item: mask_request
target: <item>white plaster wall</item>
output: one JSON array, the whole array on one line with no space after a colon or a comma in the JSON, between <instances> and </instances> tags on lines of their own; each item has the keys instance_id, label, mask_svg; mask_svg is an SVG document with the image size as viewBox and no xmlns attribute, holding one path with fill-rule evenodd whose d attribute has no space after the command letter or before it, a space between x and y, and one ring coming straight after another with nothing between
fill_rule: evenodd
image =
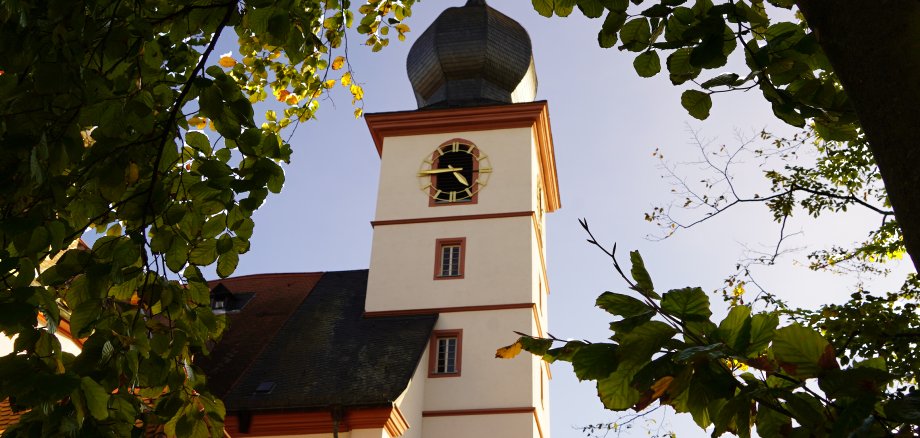
<instances>
[{"instance_id":1,"label":"white plaster wall","mask_svg":"<svg viewBox=\"0 0 920 438\"><path fill-rule=\"evenodd\" d=\"M424 406L425 387L428 369L428 357L429 352L426 349L407 388L396 401L395 404L409 424L409 428L401 438L423 438L423 427L422 414Z\"/></svg>"},{"instance_id":2,"label":"white plaster wall","mask_svg":"<svg viewBox=\"0 0 920 438\"><path fill-rule=\"evenodd\" d=\"M486 305L535 302L534 297L533 271L540 268L534 264L536 248L534 244L532 219L528 216L516 217L378 226L374 231L365 311L376 311ZM436 239L466 237L464 278L434 280Z\"/></svg>"},{"instance_id":3,"label":"white plaster wall","mask_svg":"<svg viewBox=\"0 0 920 438\"><path fill-rule=\"evenodd\" d=\"M490 415L475 415L428 417L424 418L424 423L426 431L426 438L490 438L495 437L524 438L529 437L540 438L532 413L516 413L512 414ZM544 437L548 436L548 430L544 427Z\"/></svg>"},{"instance_id":4,"label":"white plaster wall","mask_svg":"<svg viewBox=\"0 0 920 438\"><path fill-rule=\"evenodd\" d=\"M532 331L532 310L528 308L489 311L442 313L436 325L435 330L463 329L462 340L461 372L459 377L444 377L428 378L425 385L425 397L424 410L429 411L532 407L536 402L533 396L532 360L525 355L512 359L498 359L494 357L496 349L513 342L517 337L514 331L528 333ZM430 432L426 426L425 437Z\"/></svg>"},{"instance_id":5,"label":"white plaster wall","mask_svg":"<svg viewBox=\"0 0 920 438\"><path fill-rule=\"evenodd\" d=\"M376 220L384 220L521 211L532 211L532 170L535 166L536 155L531 128L513 128L488 131L456 132L384 138L379 189L377 203ZM443 143L454 138L462 138L475 144L489 159L493 171L486 187L479 192L478 204L457 204L446 206L429 207L429 197L420 189L417 174L420 165L424 159L430 159L432 153Z\"/></svg>"}]
</instances>

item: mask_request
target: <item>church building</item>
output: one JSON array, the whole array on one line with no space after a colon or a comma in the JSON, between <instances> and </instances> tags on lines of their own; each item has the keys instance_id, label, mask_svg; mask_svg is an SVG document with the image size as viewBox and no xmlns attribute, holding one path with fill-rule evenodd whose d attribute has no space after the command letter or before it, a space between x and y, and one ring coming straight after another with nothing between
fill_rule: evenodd
<instances>
[{"instance_id":1,"label":"church building","mask_svg":"<svg viewBox=\"0 0 920 438\"><path fill-rule=\"evenodd\" d=\"M419 109L365 115L381 167L369 270L331 272L247 275L212 282L212 308L227 314L231 327L210 355L201 361L213 392L224 400L227 409L226 432L231 437L467 438L471 437L548 438L549 432L548 364L528 353L511 360L495 359L495 350L521 334L546 335L548 286L545 257L545 214L561 207L547 102L535 101L537 81L530 39L523 26L479 0L469 0L465 6L446 9L412 46L406 65Z\"/></svg>"}]
</instances>

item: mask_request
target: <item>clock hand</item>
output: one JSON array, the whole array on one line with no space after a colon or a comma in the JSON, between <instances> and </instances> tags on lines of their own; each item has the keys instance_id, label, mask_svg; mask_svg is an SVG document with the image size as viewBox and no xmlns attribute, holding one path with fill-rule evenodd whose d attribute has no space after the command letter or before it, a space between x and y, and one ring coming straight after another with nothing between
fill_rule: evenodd
<instances>
[{"instance_id":1,"label":"clock hand","mask_svg":"<svg viewBox=\"0 0 920 438\"><path fill-rule=\"evenodd\" d=\"M427 170L423 170L418 172L418 176L423 176L436 174L447 173L462 171L464 169L460 168L448 167L449 168L444 168Z\"/></svg>"},{"instance_id":2,"label":"clock hand","mask_svg":"<svg viewBox=\"0 0 920 438\"><path fill-rule=\"evenodd\" d=\"M461 174L457 171L454 171L453 174L457 180L461 183L466 186L470 185L466 178Z\"/></svg>"}]
</instances>

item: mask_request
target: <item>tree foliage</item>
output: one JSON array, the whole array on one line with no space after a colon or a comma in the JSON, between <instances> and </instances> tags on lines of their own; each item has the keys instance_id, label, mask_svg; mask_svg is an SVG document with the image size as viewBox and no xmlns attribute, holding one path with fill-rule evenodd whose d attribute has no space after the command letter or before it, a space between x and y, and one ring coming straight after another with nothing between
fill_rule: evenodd
<instances>
[{"instance_id":1,"label":"tree foliage","mask_svg":"<svg viewBox=\"0 0 920 438\"><path fill-rule=\"evenodd\" d=\"M360 114L361 87L355 81L342 54L346 28L355 27L375 52L387 45L391 29L402 40L413 1L369 0L360 7L357 24L348 0L225 1L219 0L140 1L86 0L44 0L32 2L6 0L0 7L0 171L0 332L15 339L14 353L0 358L0 396L24 415L4 436L140 436L145 427L162 427L169 436L223 436L224 406L209 391L192 357L205 354L227 325L223 317L212 314L202 267L214 265L221 278L232 274L254 231L253 214L269 193L280 192L285 178L279 163L288 162L293 150L281 135L283 128L313 118L322 94L337 84L348 87ZM67 320L72 334L83 342L83 352L76 356L63 352L54 332ZM230 38L236 33L238 53L217 57L214 50L219 38ZM89 249L74 248L76 240L90 229L102 234ZM257 116L252 106L271 97L282 107Z\"/></svg>"},{"instance_id":2,"label":"tree foliage","mask_svg":"<svg viewBox=\"0 0 920 438\"><path fill-rule=\"evenodd\" d=\"M913 386L904 385L904 379L915 381L915 376L886 363L886 356L860 340L827 338L817 330L797 323L782 324L778 311L755 312L747 305L735 305L721 321L713 320L708 295L701 289L692 287L657 292L638 252L630 252L631 280L618 263L615 247L608 251L594 239L585 221L581 223L590 236L589 242L604 251L633 293L603 292L595 304L616 318L610 325L612 343L600 343L521 337L513 344L498 350L496 356L509 359L524 350L550 361L570 361L579 380L595 380L600 400L607 409L643 411L654 404L669 406L678 412L690 413L700 428L713 427L713 437L729 433L748 438L754 429L760 437L816 436L913 436L920 431L920 397ZM917 352L901 350L889 357L905 354L913 361L908 371L916 372ZM865 345L867 349L847 354L850 343Z\"/></svg>"},{"instance_id":3,"label":"tree foliage","mask_svg":"<svg viewBox=\"0 0 920 438\"><path fill-rule=\"evenodd\" d=\"M880 214L880 226L854 247L840 246L810 253L812 269L888 272L879 263L911 253L915 267L920 266L920 199L916 192L918 159L912 140L918 117L905 102L920 98L920 55L916 24L920 13L917 3L893 0L873 5L852 1L829 3L812 0L657 0L617 0L533 1L534 8L545 17L570 15L577 6L586 17L603 19L598 36L599 46L637 54L633 66L640 77L650 77L665 71L673 85L686 87L680 102L693 118L707 119L717 93L758 89L780 120L809 131L794 139L775 139L775 151L758 150L757 155L787 158L802 147L814 150L818 158L812 167L791 161L765 173L771 185L768 195L737 192L728 169L738 152L715 152L726 161L718 166L704 159L717 173L697 191L673 172L686 197L681 208L705 208L704 216L685 222L674 219L670 209L657 208L645 217L672 230L690 227L745 202L765 204L781 227L777 250L754 261L771 265L780 253L787 219L799 212L814 216L860 207ZM519 339L522 348L545 358L572 362L580 379L597 380L599 396L609 409L643 409L653 400L691 414L700 426L715 424L714 436L730 431L746 437L754 424L761 436L881 436L896 433L917 434L917 339L920 332L915 275L909 276L902 289L882 296L859 289L846 304L829 304L817 310L790 309L765 293L771 312L754 313L744 296L746 262L727 283L726 296L732 311L717 326L703 310L709 304L700 290L697 301L687 299L689 289L671 290L658 298L638 256L634 253L631 286L638 296L604 293L596 304L621 318L611 324L613 344L601 347L576 341L551 350L553 340ZM601 372L581 349L590 345L589 352L605 348L615 352ZM636 333L658 351L626 359L634 350ZM756 321L777 320L763 328L761 343L751 343ZM724 72L731 56L744 61L741 70ZM681 340L666 336L665 325ZM779 318L793 323L779 328Z\"/></svg>"},{"instance_id":4,"label":"tree foliage","mask_svg":"<svg viewBox=\"0 0 920 438\"><path fill-rule=\"evenodd\" d=\"M677 86L691 86L681 95L681 103L691 116L703 120L709 116L715 94L758 89L779 119L798 128L810 126L823 141L842 142L849 149L879 164L896 218L902 227L907 252L913 255L915 269L920 266L920 196L914 188L918 182L915 170L920 164L920 157L913 153L913 131L920 118L907 102L920 100L920 86L915 79L920 73L920 40L916 24L920 16L920 7L913 1L890 0L878 8L855 0L831 5L819 0L732 0L717 2L710 0L533 0L535 10L546 17L570 15L576 7L587 17L603 19L598 36L599 46L637 53L633 66L640 77L651 77L661 72L662 57L671 83ZM723 71L731 55L745 60L740 71Z\"/></svg>"}]
</instances>

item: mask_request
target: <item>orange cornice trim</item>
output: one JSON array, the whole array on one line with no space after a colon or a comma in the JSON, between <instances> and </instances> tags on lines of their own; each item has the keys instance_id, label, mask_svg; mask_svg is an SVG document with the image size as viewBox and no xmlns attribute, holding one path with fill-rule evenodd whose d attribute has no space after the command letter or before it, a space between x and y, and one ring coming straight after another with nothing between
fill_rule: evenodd
<instances>
[{"instance_id":1,"label":"orange cornice trim","mask_svg":"<svg viewBox=\"0 0 920 438\"><path fill-rule=\"evenodd\" d=\"M497 213L468 215L447 216L391 220L371 221L372 227L394 225L412 224L438 222L468 220L495 219L516 217L533 216L535 212L529 211L521 211L517 212Z\"/></svg>"},{"instance_id":2,"label":"orange cornice trim","mask_svg":"<svg viewBox=\"0 0 920 438\"><path fill-rule=\"evenodd\" d=\"M539 417L535 408L533 412L534 419L540 438L543 438L543 433Z\"/></svg>"},{"instance_id":3,"label":"orange cornice trim","mask_svg":"<svg viewBox=\"0 0 920 438\"><path fill-rule=\"evenodd\" d=\"M403 136L516 128L531 128L536 148L547 200L546 211L551 212L561 207L555 163L554 150L548 106L545 101L528 103L473 107L366 114L365 119L379 155L382 156L385 138Z\"/></svg>"},{"instance_id":4,"label":"orange cornice trim","mask_svg":"<svg viewBox=\"0 0 920 438\"><path fill-rule=\"evenodd\" d=\"M514 414L529 413L537 412L535 407L511 407L509 408L496 408L476 409L454 410L423 411L422 416L425 417L452 416L490 415Z\"/></svg>"},{"instance_id":5,"label":"orange cornice trim","mask_svg":"<svg viewBox=\"0 0 920 438\"><path fill-rule=\"evenodd\" d=\"M391 438L396 438L401 436L409 429L410 425L398 407L394 406L388 419L385 425L387 432Z\"/></svg>"},{"instance_id":6,"label":"orange cornice trim","mask_svg":"<svg viewBox=\"0 0 920 438\"><path fill-rule=\"evenodd\" d=\"M534 307L535 303L514 303L510 304L503 304L470 306L448 307L435 308L407 309L364 312L364 318L377 317L406 316L462 312L487 311L515 309L530 309Z\"/></svg>"},{"instance_id":7,"label":"orange cornice trim","mask_svg":"<svg viewBox=\"0 0 920 438\"><path fill-rule=\"evenodd\" d=\"M255 437L285 435L314 434L332 433L334 425L330 411L288 411L284 412L257 412L251 414L249 433L243 433L239 431L239 419L238 414L228 414L225 419L225 429L232 437ZM352 409L346 411L344 417L337 427L340 432L345 432L357 429L385 429L391 438L402 436L409 427L408 422L396 406L376 408Z\"/></svg>"}]
</instances>

